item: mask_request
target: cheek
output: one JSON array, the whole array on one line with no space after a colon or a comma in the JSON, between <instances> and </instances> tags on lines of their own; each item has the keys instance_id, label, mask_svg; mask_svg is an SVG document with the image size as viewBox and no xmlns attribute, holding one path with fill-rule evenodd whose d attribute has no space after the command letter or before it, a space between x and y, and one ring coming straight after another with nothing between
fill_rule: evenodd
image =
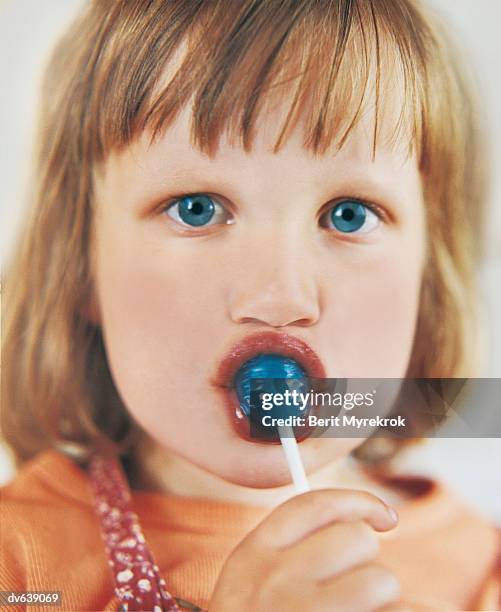
<instances>
[{"instance_id":1,"label":"cheek","mask_svg":"<svg viewBox=\"0 0 501 612\"><path fill-rule=\"evenodd\" d=\"M366 378L392 377L399 378L405 376L412 348L418 309L422 269L420 252L416 252L414 257L408 253L397 257L387 254L377 255L362 266L345 268L330 291L324 324L332 330L331 340L333 376Z\"/></svg>"},{"instance_id":2,"label":"cheek","mask_svg":"<svg viewBox=\"0 0 501 612\"><path fill-rule=\"evenodd\" d=\"M206 374L213 365L214 349L220 339L224 316L220 286L213 267L206 265L203 259L187 260L173 249L160 248L145 241L125 240L116 236L106 240L103 235L101 255L98 259L97 283L102 326L108 357L116 386L129 410L145 428L160 429L165 425L176 430L180 420L169 416L179 415L180 406L206 404ZM183 431L189 432L192 411L185 411ZM160 422L159 413L168 418Z\"/></svg>"}]
</instances>

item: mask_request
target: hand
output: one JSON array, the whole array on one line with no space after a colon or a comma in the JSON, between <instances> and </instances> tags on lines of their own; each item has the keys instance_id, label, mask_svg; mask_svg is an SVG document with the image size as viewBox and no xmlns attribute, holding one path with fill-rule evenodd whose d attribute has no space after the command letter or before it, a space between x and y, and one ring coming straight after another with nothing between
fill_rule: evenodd
<instances>
[{"instance_id":1,"label":"hand","mask_svg":"<svg viewBox=\"0 0 501 612\"><path fill-rule=\"evenodd\" d=\"M209 608L209 612L290 612L311 610L317 612L367 612L375 610L389 610L399 597L399 583L391 572L374 562L379 550L379 542L375 531L388 531L396 526L398 519L381 499L367 492L342 489L326 489L314 491L292 498L275 509L240 543L227 560L218 579Z\"/></svg>"}]
</instances>

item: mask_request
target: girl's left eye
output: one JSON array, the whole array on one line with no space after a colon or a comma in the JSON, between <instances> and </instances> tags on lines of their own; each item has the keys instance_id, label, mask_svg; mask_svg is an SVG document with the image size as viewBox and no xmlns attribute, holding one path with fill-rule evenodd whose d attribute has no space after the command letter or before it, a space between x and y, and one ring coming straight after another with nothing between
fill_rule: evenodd
<instances>
[{"instance_id":1,"label":"girl's left eye","mask_svg":"<svg viewBox=\"0 0 501 612\"><path fill-rule=\"evenodd\" d=\"M380 223L380 217L367 205L355 200L346 199L331 207L322 217L322 222L323 226L336 230L341 233L362 234L368 233L375 229Z\"/></svg>"},{"instance_id":2,"label":"girl's left eye","mask_svg":"<svg viewBox=\"0 0 501 612\"><path fill-rule=\"evenodd\" d=\"M166 214L179 223L185 226L198 227L204 227L212 225L229 223L231 218L230 214L224 207L209 196L200 194L179 197L165 209Z\"/></svg>"}]
</instances>

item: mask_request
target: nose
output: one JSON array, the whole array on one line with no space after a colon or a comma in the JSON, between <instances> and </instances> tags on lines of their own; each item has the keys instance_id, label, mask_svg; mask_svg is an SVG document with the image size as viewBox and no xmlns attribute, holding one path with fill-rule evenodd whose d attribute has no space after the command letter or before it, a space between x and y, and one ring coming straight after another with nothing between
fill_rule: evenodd
<instances>
[{"instance_id":1,"label":"nose","mask_svg":"<svg viewBox=\"0 0 501 612\"><path fill-rule=\"evenodd\" d=\"M311 326L318 321L320 314L320 292L311 260L305 255L305 251L288 239L280 242L275 240L271 249L264 248L263 242L245 250L245 268L232 283L230 291L229 308L232 321L238 323L259 323L276 328L288 326Z\"/></svg>"}]
</instances>

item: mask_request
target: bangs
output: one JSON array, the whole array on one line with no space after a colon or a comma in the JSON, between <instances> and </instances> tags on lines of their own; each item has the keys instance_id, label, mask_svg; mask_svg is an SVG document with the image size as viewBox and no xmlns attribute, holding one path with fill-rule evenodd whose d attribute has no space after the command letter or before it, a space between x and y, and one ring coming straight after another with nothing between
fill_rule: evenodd
<instances>
[{"instance_id":1,"label":"bangs","mask_svg":"<svg viewBox=\"0 0 501 612\"><path fill-rule=\"evenodd\" d=\"M298 122L302 119L304 147L314 154L324 154L329 147L341 148L354 128L364 119L370 121L373 153L381 140L388 147L402 142L420 156L428 112L426 77L426 27L417 11L405 2L362 0L285 1L276 2L225 0L207 2L183 1L161 2L119 2L121 14L107 54L109 68L107 78L102 82L98 108L98 152L104 157L112 148L126 145L146 129L154 139L163 133L186 105L192 109L191 140L193 145L208 156L215 155L222 132L247 151L251 150L261 112L279 104L284 116L273 151L278 151Z\"/></svg>"}]
</instances>

